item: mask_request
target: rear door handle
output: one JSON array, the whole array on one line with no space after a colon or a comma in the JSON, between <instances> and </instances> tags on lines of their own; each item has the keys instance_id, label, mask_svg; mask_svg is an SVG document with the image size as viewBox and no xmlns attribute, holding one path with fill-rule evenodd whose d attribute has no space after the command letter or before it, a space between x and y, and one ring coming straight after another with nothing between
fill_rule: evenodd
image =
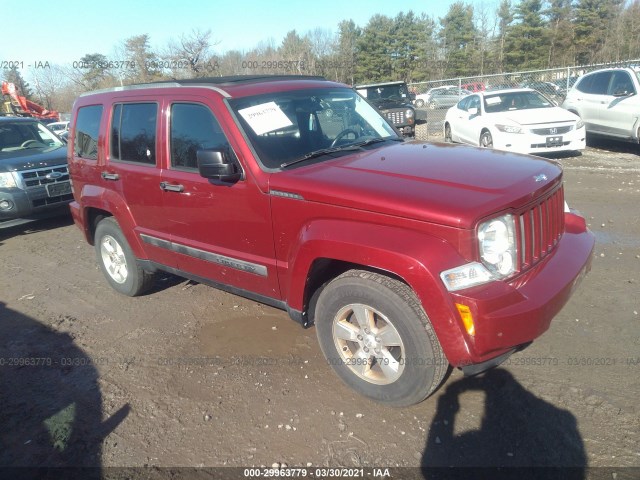
<instances>
[{"instance_id":1,"label":"rear door handle","mask_svg":"<svg viewBox=\"0 0 640 480\"><path fill-rule=\"evenodd\" d=\"M119 180L119 175L115 173L102 172L101 175L101 177L105 180L110 180L115 181Z\"/></svg>"},{"instance_id":2,"label":"rear door handle","mask_svg":"<svg viewBox=\"0 0 640 480\"><path fill-rule=\"evenodd\" d=\"M164 181L160 183L160 188L165 191L179 192L183 192L184 190L184 186L180 184L170 184L167 182L165 182Z\"/></svg>"}]
</instances>

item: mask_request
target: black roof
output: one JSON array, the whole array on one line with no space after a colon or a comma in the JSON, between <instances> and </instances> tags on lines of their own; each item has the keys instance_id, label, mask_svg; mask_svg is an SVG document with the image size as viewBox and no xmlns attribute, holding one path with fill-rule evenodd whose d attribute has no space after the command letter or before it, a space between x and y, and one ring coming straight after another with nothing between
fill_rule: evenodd
<instances>
[{"instance_id":1,"label":"black roof","mask_svg":"<svg viewBox=\"0 0 640 480\"><path fill-rule=\"evenodd\" d=\"M234 76L208 77L199 78L179 79L164 80L153 82L147 82L143 85L161 84L170 83L184 85L203 85L207 84L220 85L253 83L269 81L304 80L327 80L322 76L296 75L236 75Z\"/></svg>"}]
</instances>

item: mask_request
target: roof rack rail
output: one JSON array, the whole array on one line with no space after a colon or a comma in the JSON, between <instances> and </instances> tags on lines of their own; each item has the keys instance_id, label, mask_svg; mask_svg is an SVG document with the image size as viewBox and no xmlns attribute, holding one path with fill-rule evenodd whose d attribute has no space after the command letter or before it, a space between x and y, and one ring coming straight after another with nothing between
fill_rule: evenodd
<instances>
[{"instance_id":1,"label":"roof rack rail","mask_svg":"<svg viewBox=\"0 0 640 480\"><path fill-rule=\"evenodd\" d=\"M327 80L322 76L298 75L237 75L235 76L209 77L182 79L172 79L112 87L83 93L78 96L92 95L98 93L125 91L137 89L150 88L165 88L185 86L191 85L196 86L206 86L210 85L214 86L261 82L268 81L309 80Z\"/></svg>"}]
</instances>

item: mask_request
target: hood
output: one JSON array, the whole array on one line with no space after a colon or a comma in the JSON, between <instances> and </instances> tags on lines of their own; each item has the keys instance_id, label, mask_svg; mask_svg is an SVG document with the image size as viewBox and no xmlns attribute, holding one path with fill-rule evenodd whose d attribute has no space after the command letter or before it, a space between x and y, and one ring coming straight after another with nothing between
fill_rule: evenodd
<instances>
[{"instance_id":1,"label":"hood","mask_svg":"<svg viewBox=\"0 0 640 480\"><path fill-rule=\"evenodd\" d=\"M531 202L539 195L555 187L562 180L562 170L557 163L536 157L452 144L434 144L423 142L406 142L387 146L272 174L269 189L299 194L308 202L319 202L463 228L472 228L479 219L512 208L517 209Z\"/></svg>"},{"instance_id":2,"label":"hood","mask_svg":"<svg viewBox=\"0 0 640 480\"><path fill-rule=\"evenodd\" d=\"M4 152L0 152L0 172L28 170L39 168L65 164L67 163L66 157L67 149L66 145L64 145L50 150L46 149L27 149L16 151Z\"/></svg>"},{"instance_id":3,"label":"hood","mask_svg":"<svg viewBox=\"0 0 640 480\"><path fill-rule=\"evenodd\" d=\"M578 117L572 113L559 107L543 108L518 110L503 112L496 114L507 121L523 125L533 126L543 124L566 122L574 122L578 120Z\"/></svg>"}]
</instances>

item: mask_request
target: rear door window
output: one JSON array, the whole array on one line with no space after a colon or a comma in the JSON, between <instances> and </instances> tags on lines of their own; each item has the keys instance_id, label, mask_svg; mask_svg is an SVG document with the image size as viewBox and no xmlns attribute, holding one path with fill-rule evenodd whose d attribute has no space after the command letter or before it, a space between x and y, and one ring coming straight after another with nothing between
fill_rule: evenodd
<instances>
[{"instance_id":1,"label":"rear door window","mask_svg":"<svg viewBox=\"0 0 640 480\"><path fill-rule=\"evenodd\" d=\"M114 106L112 121L110 145L111 159L145 164L156 165L156 145L157 103L133 103L131 104L118 104Z\"/></svg>"},{"instance_id":2,"label":"rear door window","mask_svg":"<svg viewBox=\"0 0 640 480\"><path fill-rule=\"evenodd\" d=\"M607 93L611 78L613 72L607 71L605 72L600 72L587 76L576 88L584 93L602 95L606 95Z\"/></svg>"},{"instance_id":3,"label":"rear door window","mask_svg":"<svg viewBox=\"0 0 640 480\"><path fill-rule=\"evenodd\" d=\"M614 71L613 74L613 81L611 82L608 94L611 95L615 95L635 93L635 88L631 76L625 71Z\"/></svg>"}]
</instances>

